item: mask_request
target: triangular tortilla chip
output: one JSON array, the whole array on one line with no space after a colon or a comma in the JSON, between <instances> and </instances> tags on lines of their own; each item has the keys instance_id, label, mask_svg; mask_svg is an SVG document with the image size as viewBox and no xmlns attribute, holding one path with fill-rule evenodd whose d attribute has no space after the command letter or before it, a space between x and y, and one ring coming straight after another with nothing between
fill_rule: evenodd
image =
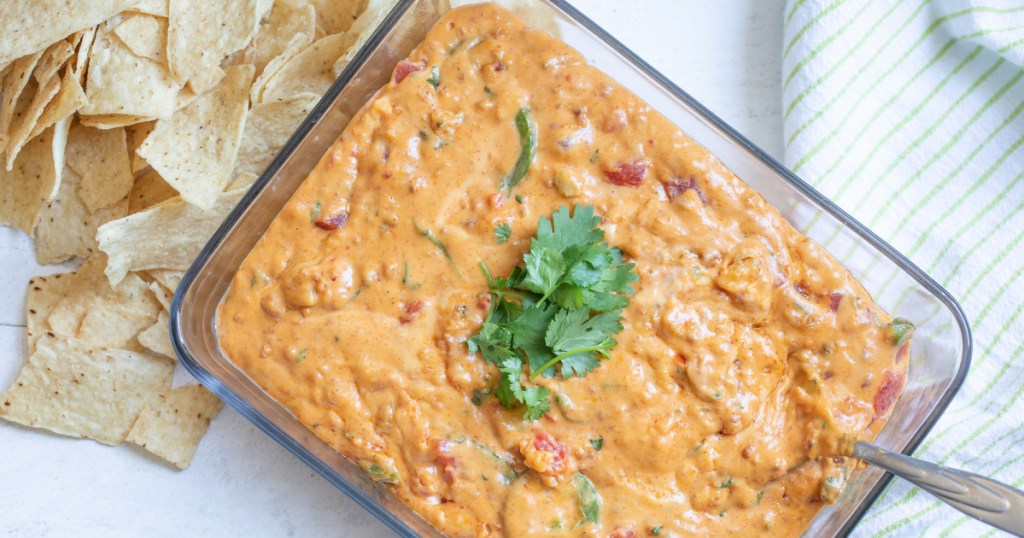
<instances>
[{"instance_id":1,"label":"triangular tortilla chip","mask_svg":"<svg viewBox=\"0 0 1024 538\"><path fill-rule=\"evenodd\" d=\"M13 385L0 395L0 418L27 426L46 429L62 435L93 439L104 444L115 445L123 442L142 409L148 404L158 402L160 395L169 391L173 375L174 363L164 358L122 350L92 348L83 342L71 339L58 339L46 336L38 340L35 351Z\"/></svg>"},{"instance_id":2,"label":"triangular tortilla chip","mask_svg":"<svg viewBox=\"0 0 1024 538\"><path fill-rule=\"evenodd\" d=\"M71 258L87 258L96 250L97 244L95 236L98 227L107 222L127 215L128 201L126 197L107 207L90 211L80 198L79 194L82 190L80 176L68 166L65 166L59 191L55 199L48 203L46 208L42 211L34 232L37 261L42 264L61 262Z\"/></svg>"},{"instance_id":3,"label":"triangular tortilla chip","mask_svg":"<svg viewBox=\"0 0 1024 538\"><path fill-rule=\"evenodd\" d=\"M21 229L27 234L31 234L41 212L48 201L59 186L59 181L55 166L54 141L55 125L27 143L14 164L13 170L8 172L0 165L0 225L7 225Z\"/></svg>"},{"instance_id":4,"label":"triangular tortilla chip","mask_svg":"<svg viewBox=\"0 0 1024 538\"><path fill-rule=\"evenodd\" d=\"M294 36L303 36L306 47L314 41L316 22L316 11L312 5L294 0L279 0L274 6L268 18L261 23L259 31L247 48L235 55L231 60L236 64L254 64L257 74L261 74L268 63L283 52Z\"/></svg>"},{"instance_id":5,"label":"triangular tortilla chip","mask_svg":"<svg viewBox=\"0 0 1024 538\"><path fill-rule=\"evenodd\" d=\"M170 69L176 79L183 82L191 78L197 72L217 66L226 55L246 47L258 26L259 8L256 0L169 0L168 62Z\"/></svg>"},{"instance_id":6,"label":"triangular tortilla chip","mask_svg":"<svg viewBox=\"0 0 1024 538\"><path fill-rule=\"evenodd\" d=\"M10 127L20 98L31 78L31 74L34 70L43 52L38 53L18 59L9 66L0 91L2 95L2 102L0 102L0 133L9 134Z\"/></svg>"},{"instance_id":7,"label":"triangular tortilla chip","mask_svg":"<svg viewBox=\"0 0 1024 538\"><path fill-rule=\"evenodd\" d=\"M284 100L262 103L254 107L248 115L237 162L236 173L249 173L257 176L261 174L302 122L320 99L319 95L308 93L302 93Z\"/></svg>"},{"instance_id":8,"label":"triangular tortilla chip","mask_svg":"<svg viewBox=\"0 0 1024 538\"><path fill-rule=\"evenodd\" d=\"M247 172L242 172L237 175L228 186L225 190L232 191L240 189L247 191L252 184L257 180L259 176L255 174Z\"/></svg>"},{"instance_id":9,"label":"triangular tortilla chip","mask_svg":"<svg viewBox=\"0 0 1024 538\"><path fill-rule=\"evenodd\" d=\"M124 11L142 13L164 17L168 17L168 0L143 0L125 10Z\"/></svg>"},{"instance_id":10,"label":"triangular tortilla chip","mask_svg":"<svg viewBox=\"0 0 1024 538\"><path fill-rule=\"evenodd\" d=\"M189 385L176 388L162 398L159 404L151 403L146 405L127 437L128 441L138 445L182 469L187 468L193 459L201 439L208 429L211 421L219 412L223 404L217 397L200 385Z\"/></svg>"},{"instance_id":11,"label":"triangular tortilla chip","mask_svg":"<svg viewBox=\"0 0 1024 538\"><path fill-rule=\"evenodd\" d=\"M170 310L170 304L173 297L173 292L165 288L158 282L150 282L148 285L153 295L161 305L165 312Z\"/></svg>"},{"instance_id":12,"label":"triangular tortilla chip","mask_svg":"<svg viewBox=\"0 0 1024 538\"><path fill-rule=\"evenodd\" d=\"M339 58L332 69L335 77L339 76L380 25L397 3L397 0L370 0L366 7L349 29L348 32L356 36L354 43L350 46L346 53Z\"/></svg>"},{"instance_id":13,"label":"triangular tortilla chip","mask_svg":"<svg viewBox=\"0 0 1024 538\"><path fill-rule=\"evenodd\" d=\"M133 173L137 172L149 166L144 159L137 155L136 151L153 130L157 122L153 121L138 124L134 124L125 128L128 149L131 162L131 169Z\"/></svg>"},{"instance_id":14,"label":"triangular tortilla chip","mask_svg":"<svg viewBox=\"0 0 1024 538\"><path fill-rule=\"evenodd\" d=\"M58 93L45 108L33 129L31 137L35 137L44 130L57 122L68 118L87 102L85 94L76 75L72 70L68 68L63 76Z\"/></svg>"},{"instance_id":15,"label":"triangular tortilla chip","mask_svg":"<svg viewBox=\"0 0 1024 538\"><path fill-rule=\"evenodd\" d=\"M164 269L152 269L147 271L147 272L151 277L162 285L165 289L170 290L173 295L184 275L183 271L170 270Z\"/></svg>"},{"instance_id":16,"label":"triangular tortilla chip","mask_svg":"<svg viewBox=\"0 0 1024 538\"><path fill-rule=\"evenodd\" d=\"M128 16L114 28L113 33L137 56L147 58L161 64L166 64L167 36L167 30L168 24L166 18L139 14Z\"/></svg>"},{"instance_id":17,"label":"triangular tortilla chip","mask_svg":"<svg viewBox=\"0 0 1024 538\"><path fill-rule=\"evenodd\" d=\"M78 188L78 196L91 213L123 201L133 188L134 180L130 165L125 132L123 128L100 130L75 123L70 131L66 155L66 164L81 176L81 182Z\"/></svg>"},{"instance_id":18,"label":"triangular tortilla chip","mask_svg":"<svg viewBox=\"0 0 1024 538\"><path fill-rule=\"evenodd\" d=\"M136 55L115 36L104 30L99 33L91 50L86 91L89 103L81 109L80 113L87 116L106 115L129 116L151 118L166 118L173 114L176 108L176 98L181 85L175 81L164 65Z\"/></svg>"},{"instance_id":19,"label":"triangular tortilla chip","mask_svg":"<svg viewBox=\"0 0 1024 538\"><path fill-rule=\"evenodd\" d=\"M74 53L74 49L69 42L64 39L53 44L45 50L39 61L37 66L33 73L34 77L38 83L44 83L52 78Z\"/></svg>"},{"instance_id":20,"label":"triangular tortilla chip","mask_svg":"<svg viewBox=\"0 0 1024 538\"><path fill-rule=\"evenodd\" d=\"M50 331L49 326L46 321L53 309L67 291L72 281L71 274L65 273L42 276L36 276L29 281L26 297L26 311L28 350L29 356L35 352L36 343L39 339Z\"/></svg>"},{"instance_id":21,"label":"triangular tortilla chip","mask_svg":"<svg viewBox=\"0 0 1024 538\"><path fill-rule=\"evenodd\" d=\"M80 85L84 84L86 71L88 64L89 55L92 48L97 30L97 27L91 27L81 32L81 38L75 55L75 59L73 65L73 70Z\"/></svg>"},{"instance_id":22,"label":"triangular tortilla chip","mask_svg":"<svg viewBox=\"0 0 1024 538\"><path fill-rule=\"evenodd\" d=\"M45 108L60 90L61 82L59 77L53 75L45 84L38 86L32 100L22 114L15 112L16 116L12 122L7 144L6 157L6 169L11 172L15 160L25 143L31 139L31 134Z\"/></svg>"},{"instance_id":23,"label":"triangular tortilla chip","mask_svg":"<svg viewBox=\"0 0 1024 538\"><path fill-rule=\"evenodd\" d=\"M151 117L112 114L108 115L79 115L79 124L98 129L112 129L131 126L136 124L155 121L155 118Z\"/></svg>"},{"instance_id":24,"label":"triangular tortilla chip","mask_svg":"<svg viewBox=\"0 0 1024 538\"><path fill-rule=\"evenodd\" d=\"M230 68L222 83L215 89L200 96L195 101L168 120L160 120L154 130L137 151L186 201L205 209L211 208L230 179L244 127L248 103L248 91L252 80L253 66L245 65Z\"/></svg>"},{"instance_id":25,"label":"triangular tortilla chip","mask_svg":"<svg viewBox=\"0 0 1024 538\"><path fill-rule=\"evenodd\" d=\"M170 341L169 326L169 318L166 312L161 312L157 321L150 327L142 331L138 336L139 343L146 349L156 354L167 357L172 359L176 359L176 354Z\"/></svg>"},{"instance_id":26,"label":"triangular tortilla chip","mask_svg":"<svg viewBox=\"0 0 1024 538\"><path fill-rule=\"evenodd\" d=\"M177 191L163 180L156 170L151 169L136 180L129 197L129 214L137 213L164 201L177 196Z\"/></svg>"},{"instance_id":27,"label":"triangular tortilla chip","mask_svg":"<svg viewBox=\"0 0 1024 538\"><path fill-rule=\"evenodd\" d=\"M310 0L316 9L317 23L324 34L329 35L347 31L358 17L367 7L367 0Z\"/></svg>"},{"instance_id":28,"label":"triangular tortilla chip","mask_svg":"<svg viewBox=\"0 0 1024 538\"><path fill-rule=\"evenodd\" d=\"M211 210L206 211L185 202L179 198L170 199L139 213L107 223L98 230L97 235L100 249L108 255L106 273L111 283L117 284L130 271L161 269L186 270L244 193L244 189L221 194Z\"/></svg>"},{"instance_id":29,"label":"triangular tortilla chip","mask_svg":"<svg viewBox=\"0 0 1024 538\"><path fill-rule=\"evenodd\" d=\"M96 253L89 257L75 274L69 291L53 310L47 322L57 336L77 338L92 346L122 348L142 330L152 325L161 310L161 305L152 295L145 281L134 274L129 274L115 286L111 286L104 274L105 255Z\"/></svg>"},{"instance_id":30,"label":"triangular tortilla chip","mask_svg":"<svg viewBox=\"0 0 1024 538\"><path fill-rule=\"evenodd\" d=\"M290 60L309 47L310 43L305 35L300 34L292 37L282 52L268 63L252 85L250 92L250 100L254 105L262 102L265 87Z\"/></svg>"},{"instance_id":31,"label":"triangular tortilla chip","mask_svg":"<svg viewBox=\"0 0 1024 538\"><path fill-rule=\"evenodd\" d=\"M120 12L140 0L96 0L80 1L58 0L4 0L0 5L0 53L0 64L43 50L48 45L79 31L98 24Z\"/></svg>"},{"instance_id":32,"label":"triangular tortilla chip","mask_svg":"<svg viewBox=\"0 0 1024 538\"><path fill-rule=\"evenodd\" d=\"M341 33L322 38L287 62L266 84L260 97L260 102L266 102L286 99L301 93L313 93L322 96L336 79L333 69L335 63L355 42L357 36L347 33Z\"/></svg>"},{"instance_id":33,"label":"triangular tortilla chip","mask_svg":"<svg viewBox=\"0 0 1024 538\"><path fill-rule=\"evenodd\" d=\"M189 80L187 84L188 88L197 96L202 94L216 87L226 76L226 72L216 65L196 72ZM179 108L187 105L179 97Z\"/></svg>"}]
</instances>

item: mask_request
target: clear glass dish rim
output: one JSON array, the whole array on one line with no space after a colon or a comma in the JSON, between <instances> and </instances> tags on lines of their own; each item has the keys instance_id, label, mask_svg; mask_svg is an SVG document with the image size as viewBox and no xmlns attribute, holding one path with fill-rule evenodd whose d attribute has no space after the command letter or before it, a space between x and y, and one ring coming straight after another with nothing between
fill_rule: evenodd
<instances>
[{"instance_id":1,"label":"clear glass dish rim","mask_svg":"<svg viewBox=\"0 0 1024 538\"><path fill-rule=\"evenodd\" d=\"M180 317L184 297L202 269L217 251L229 232L295 150L299 143L330 109L335 99L412 4L414 0L398 0L396 5L343 71L267 168L241 199L202 250L182 279L172 301L170 311L170 330L172 344L182 364L189 373L251 422L393 530L401 534L409 531L405 524L332 469L294 438L287 434L202 366L190 353L182 338ZM950 383L921 425L901 452L910 456L931 430L959 391L970 368L973 349L973 339L968 320L958 301L937 282L897 250L748 139L565 0L543 0L598 38L669 93L680 100L797 189L859 237L888 258L949 309L961 334L962 350L958 368ZM894 476L886 472L856 508L837 534L844 537L854 528Z\"/></svg>"}]
</instances>

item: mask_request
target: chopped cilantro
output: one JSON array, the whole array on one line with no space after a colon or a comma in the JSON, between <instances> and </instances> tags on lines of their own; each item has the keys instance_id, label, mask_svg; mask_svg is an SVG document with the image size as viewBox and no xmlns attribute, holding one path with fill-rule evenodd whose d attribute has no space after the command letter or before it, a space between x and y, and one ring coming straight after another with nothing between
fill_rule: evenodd
<instances>
[{"instance_id":1,"label":"chopped cilantro","mask_svg":"<svg viewBox=\"0 0 1024 538\"><path fill-rule=\"evenodd\" d=\"M493 96L497 94L488 86L484 86L484 93L490 96Z\"/></svg>"},{"instance_id":2,"label":"chopped cilantro","mask_svg":"<svg viewBox=\"0 0 1024 538\"><path fill-rule=\"evenodd\" d=\"M600 451L603 447L603 443L604 441L603 436L598 436L597 438L588 440L596 451Z\"/></svg>"},{"instance_id":3,"label":"chopped cilantro","mask_svg":"<svg viewBox=\"0 0 1024 538\"><path fill-rule=\"evenodd\" d=\"M507 409L525 403L524 419L533 420L542 416L550 407L548 388L523 386L522 368L528 366L531 380L541 376L581 377L598 366L617 343L614 337L622 328L622 309L626 307L633 289L630 284L638 279L633 264L623 262L622 252L604 242L604 232L599 228L600 218L594 215L594 207L577 205L571 216L567 207L560 208L550 219L541 218L530 250L507 278L493 278L484 264L480 264L492 297L491 307L486 320L478 332L467 341L470 352L479 352L484 360L497 366L501 375L494 393Z\"/></svg>"},{"instance_id":4,"label":"chopped cilantro","mask_svg":"<svg viewBox=\"0 0 1024 538\"><path fill-rule=\"evenodd\" d=\"M436 247L437 247L455 270L457 274L461 277L462 273L458 266L457 266L446 245L437 238L429 229L421 227L416 223L414 221L414 227Z\"/></svg>"},{"instance_id":5,"label":"chopped cilantro","mask_svg":"<svg viewBox=\"0 0 1024 538\"><path fill-rule=\"evenodd\" d=\"M650 530L650 534L655 535L653 536L658 536L660 535L662 530L662 526L660 525L658 526L652 527Z\"/></svg>"},{"instance_id":6,"label":"chopped cilantro","mask_svg":"<svg viewBox=\"0 0 1024 538\"><path fill-rule=\"evenodd\" d=\"M732 477L731 476L726 478L726 480L719 484L718 485L719 488L725 488L730 487L732 486L734 482Z\"/></svg>"},{"instance_id":7,"label":"chopped cilantro","mask_svg":"<svg viewBox=\"0 0 1024 538\"><path fill-rule=\"evenodd\" d=\"M439 70L437 66L431 66L431 76L426 81L436 90L438 88L440 81L440 77Z\"/></svg>"},{"instance_id":8,"label":"chopped cilantro","mask_svg":"<svg viewBox=\"0 0 1024 538\"><path fill-rule=\"evenodd\" d=\"M318 200L311 209L309 213L309 221L312 222L316 221L319 217L321 213L321 204Z\"/></svg>"},{"instance_id":9,"label":"chopped cilantro","mask_svg":"<svg viewBox=\"0 0 1024 538\"><path fill-rule=\"evenodd\" d=\"M402 281L403 285L410 289L414 291L419 289L422 284L421 282L415 282L410 278L408 265L408 261L406 259L403 264L403 274Z\"/></svg>"},{"instance_id":10,"label":"chopped cilantro","mask_svg":"<svg viewBox=\"0 0 1024 538\"><path fill-rule=\"evenodd\" d=\"M514 198L518 204L523 204L523 198L521 195L517 194Z\"/></svg>"},{"instance_id":11,"label":"chopped cilantro","mask_svg":"<svg viewBox=\"0 0 1024 538\"><path fill-rule=\"evenodd\" d=\"M588 162L592 163L596 162L599 156L599 149L595 149L593 153L591 155Z\"/></svg>"},{"instance_id":12,"label":"chopped cilantro","mask_svg":"<svg viewBox=\"0 0 1024 538\"><path fill-rule=\"evenodd\" d=\"M509 238L511 233L511 229L509 223L502 223L494 228L494 233L497 243L500 244L505 243Z\"/></svg>"},{"instance_id":13,"label":"chopped cilantro","mask_svg":"<svg viewBox=\"0 0 1024 538\"><path fill-rule=\"evenodd\" d=\"M297 355L295 360L296 364L301 364L306 358L308 351L308 349L304 348L303 349L299 351Z\"/></svg>"},{"instance_id":14,"label":"chopped cilantro","mask_svg":"<svg viewBox=\"0 0 1024 538\"><path fill-rule=\"evenodd\" d=\"M757 503L759 504L761 501L764 495L764 491L759 491L759 492L757 495Z\"/></svg>"}]
</instances>

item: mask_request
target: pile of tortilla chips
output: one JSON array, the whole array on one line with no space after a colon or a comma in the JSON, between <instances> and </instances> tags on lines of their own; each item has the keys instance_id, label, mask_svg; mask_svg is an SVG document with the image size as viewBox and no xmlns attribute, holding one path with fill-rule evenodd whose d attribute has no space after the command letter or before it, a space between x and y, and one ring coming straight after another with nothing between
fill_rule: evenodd
<instances>
[{"instance_id":1,"label":"pile of tortilla chips","mask_svg":"<svg viewBox=\"0 0 1024 538\"><path fill-rule=\"evenodd\" d=\"M168 305L182 274L249 185L256 179L394 4L392 0L6 0L0 3L0 225L17 227L34 238L39 263L84 260L78 272L32 279L27 293L28 360L14 384L0 395L0 419L114 445L128 440L185 469L222 402L197 384L173 388L174 356L168 333Z\"/></svg>"}]
</instances>

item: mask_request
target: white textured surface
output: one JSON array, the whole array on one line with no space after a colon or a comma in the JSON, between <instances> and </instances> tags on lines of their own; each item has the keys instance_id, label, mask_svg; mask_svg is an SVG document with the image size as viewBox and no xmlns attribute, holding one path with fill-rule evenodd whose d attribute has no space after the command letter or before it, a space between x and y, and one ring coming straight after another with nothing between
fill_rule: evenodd
<instances>
[{"instance_id":1,"label":"white textured surface","mask_svg":"<svg viewBox=\"0 0 1024 538\"><path fill-rule=\"evenodd\" d=\"M227 407L213 423L190 469L180 473L132 446L108 447L86 440L75 440L4 423L0 424L0 536L82 536L387 536L387 529ZM782 154L780 80L783 0L630 0L574 0L577 7L745 135L777 158ZM19 232L0 227L0 388L11 384L22 364L24 344L24 289L31 275L61 271L60 267L40 267L35 264L30 241Z\"/></svg>"}]
</instances>

